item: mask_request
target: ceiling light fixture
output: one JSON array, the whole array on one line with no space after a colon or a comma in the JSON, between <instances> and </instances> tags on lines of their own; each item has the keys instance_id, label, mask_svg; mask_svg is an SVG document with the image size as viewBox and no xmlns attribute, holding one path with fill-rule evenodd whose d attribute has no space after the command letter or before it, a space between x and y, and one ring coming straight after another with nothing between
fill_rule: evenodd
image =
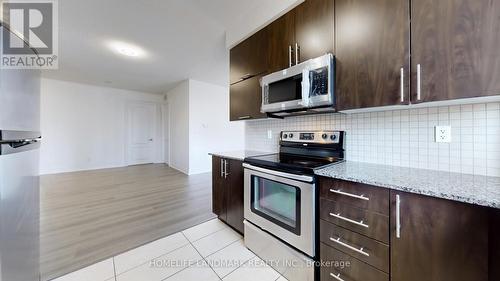
<instances>
[{"instance_id":1,"label":"ceiling light fixture","mask_svg":"<svg viewBox=\"0 0 500 281\"><path fill-rule=\"evenodd\" d=\"M127 43L119 41L111 41L107 44L110 49L119 54L122 55L135 58L142 57L146 56L146 52L141 48L132 44Z\"/></svg>"}]
</instances>

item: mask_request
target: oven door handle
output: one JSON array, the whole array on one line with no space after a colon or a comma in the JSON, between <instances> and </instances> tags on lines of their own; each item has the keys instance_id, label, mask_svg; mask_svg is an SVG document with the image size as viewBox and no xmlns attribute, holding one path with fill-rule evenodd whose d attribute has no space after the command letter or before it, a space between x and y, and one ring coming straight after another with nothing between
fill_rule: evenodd
<instances>
[{"instance_id":1,"label":"oven door handle","mask_svg":"<svg viewBox=\"0 0 500 281\"><path fill-rule=\"evenodd\" d=\"M243 167L249 169L268 174L272 175L286 178L301 181L310 183L314 182L314 177L310 176L303 175L299 175L282 172L263 168L258 167L245 163L243 163Z\"/></svg>"}]
</instances>

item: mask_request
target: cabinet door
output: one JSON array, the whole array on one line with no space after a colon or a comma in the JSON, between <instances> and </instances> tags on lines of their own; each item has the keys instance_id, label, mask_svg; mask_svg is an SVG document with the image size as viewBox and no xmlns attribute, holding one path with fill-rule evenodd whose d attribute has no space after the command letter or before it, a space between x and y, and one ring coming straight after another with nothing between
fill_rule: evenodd
<instances>
[{"instance_id":1,"label":"cabinet door","mask_svg":"<svg viewBox=\"0 0 500 281\"><path fill-rule=\"evenodd\" d=\"M212 159L212 212L219 216L220 219L225 220L227 219L226 204L226 197L225 195L226 191L225 180L223 174L223 159L219 157L213 156Z\"/></svg>"},{"instance_id":2,"label":"cabinet door","mask_svg":"<svg viewBox=\"0 0 500 281\"><path fill-rule=\"evenodd\" d=\"M423 102L447 100L500 94L500 33L500 1L472 0L420 0L412 1L412 102ZM419 80L417 76L417 65L420 65L420 98L418 98L417 88Z\"/></svg>"},{"instance_id":3,"label":"cabinet door","mask_svg":"<svg viewBox=\"0 0 500 281\"><path fill-rule=\"evenodd\" d=\"M256 76L237 83L230 86L230 120L233 121L241 120L263 118L267 116L260 112L261 105L262 101L262 92L260 84L260 78L263 76Z\"/></svg>"},{"instance_id":4,"label":"cabinet door","mask_svg":"<svg viewBox=\"0 0 500 281\"><path fill-rule=\"evenodd\" d=\"M295 60L294 54L294 49L290 55L289 48L295 49L295 14L293 9L270 24L266 28L268 39L268 69L270 73L282 70L288 68L290 61L294 64Z\"/></svg>"},{"instance_id":5,"label":"cabinet door","mask_svg":"<svg viewBox=\"0 0 500 281\"><path fill-rule=\"evenodd\" d=\"M244 174L243 170L242 161L234 160L228 160L228 172L229 174L227 180L228 181L227 188L227 223L237 230L241 233L245 232L244 231L243 218L244 220L243 208L244 198Z\"/></svg>"},{"instance_id":6,"label":"cabinet door","mask_svg":"<svg viewBox=\"0 0 500 281\"><path fill-rule=\"evenodd\" d=\"M413 194L391 191L391 281L441 281L445 280L464 281L488 281L488 215L486 209L478 206ZM396 234L398 205L397 196L399 196L400 236Z\"/></svg>"},{"instance_id":7,"label":"cabinet door","mask_svg":"<svg viewBox=\"0 0 500 281\"><path fill-rule=\"evenodd\" d=\"M327 53L333 53L334 45L334 0L307 0L295 9L295 31L296 41L299 46L298 54L299 62L305 61L309 59L315 58Z\"/></svg>"},{"instance_id":8,"label":"cabinet door","mask_svg":"<svg viewBox=\"0 0 500 281\"><path fill-rule=\"evenodd\" d=\"M267 30L262 29L230 50L230 83L232 84L240 81L246 78L267 72L267 52L268 40Z\"/></svg>"},{"instance_id":9,"label":"cabinet door","mask_svg":"<svg viewBox=\"0 0 500 281\"><path fill-rule=\"evenodd\" d=\"M342 110L404 104L408 104L409 100L409 1L405 0L335 0L335 37L337 92L337 109Z\"/></svg>"}]
</instances>

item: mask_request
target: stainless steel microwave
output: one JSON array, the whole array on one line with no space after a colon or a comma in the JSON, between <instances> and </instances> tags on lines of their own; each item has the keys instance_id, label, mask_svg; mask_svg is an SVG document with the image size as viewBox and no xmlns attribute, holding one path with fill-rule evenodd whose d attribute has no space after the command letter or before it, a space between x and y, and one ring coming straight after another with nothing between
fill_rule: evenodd
<instances>
[{"instance_id":1,"label":"stainless steel microwave","mask_svg":"<svg viewBox=\"0 0 500 281\"><path fill-rule=\"evenodd\" d=\"M335 57L331 54L327 54L320 57L303 62L287 69L264 76L261 80L262 94L262 101L261 112L266 113L273 113L294 110L308 109L322 107L334 107L335 103L334 90Z\"/></svg>"}]
</instances>

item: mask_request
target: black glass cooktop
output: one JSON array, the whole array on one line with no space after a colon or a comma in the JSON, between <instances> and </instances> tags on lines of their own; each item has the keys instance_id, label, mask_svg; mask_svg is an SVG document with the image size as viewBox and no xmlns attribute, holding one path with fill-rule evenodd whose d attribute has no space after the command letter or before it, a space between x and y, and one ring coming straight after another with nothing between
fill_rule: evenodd
<instances>
[{"instance_id":1,"label":"black glass cooktop","mask_svg":"<svg viewBox=\"0 0 500 281\"><path fill-rule=\"evenodd\" d=\"M254 165L261 167L288 172L296 173L313 174L315 169L317 169L336 163L343 161L343 159L335 157L309 157L301 155L288 154L282 153L278 153L276 154L272 154L260 156L250 157L245 159L245 162Z\"/></svg>"}]
</instances>

